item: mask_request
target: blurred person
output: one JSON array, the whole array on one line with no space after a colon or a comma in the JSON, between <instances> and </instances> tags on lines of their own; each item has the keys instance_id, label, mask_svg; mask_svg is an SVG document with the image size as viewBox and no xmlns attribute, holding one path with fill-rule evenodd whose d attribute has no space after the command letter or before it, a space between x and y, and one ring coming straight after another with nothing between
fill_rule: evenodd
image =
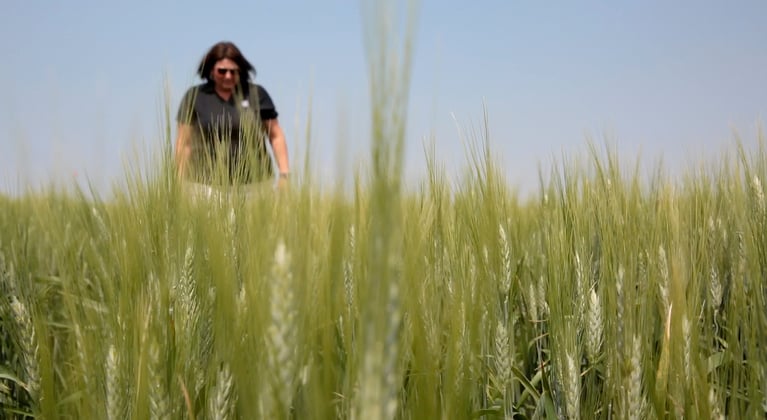
<instances>
[{"instance_id":1,"label":"blurred person","mask_svg":"<svg viewBox=\"0 0 767 420\"><path fill-rule=\"evenodd\" d=\"M275 171L266 146L267 140L271 147L277 167L278 179L277 184L278 190L286 187L289 174L289 165L286 139L278 120L278 113L270 95L264 87L252 81L250 76L256 74L255 69L233 42L218 42L210 48L199 63L197 73L204 81L188 89L183 96L176 117L178 130L175 147L175 159L177 174L187 189L210 196L231 188L249 195L256 194L273 185Z\"/></svg>"}]
</instances>

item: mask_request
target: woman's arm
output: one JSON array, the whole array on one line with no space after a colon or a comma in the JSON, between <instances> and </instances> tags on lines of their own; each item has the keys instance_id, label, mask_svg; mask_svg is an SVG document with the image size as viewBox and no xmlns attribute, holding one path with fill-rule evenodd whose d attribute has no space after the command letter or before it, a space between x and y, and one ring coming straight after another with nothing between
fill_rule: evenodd
<instances>
[{"instance_id":1,"label":"woman's arm","mask_svg":"<svg viewBox=\"0 0 767 420\"><path fill-rule=\"evenodd\" d=\"M288 154L287 145L284 133L280 126L277 118L265 120L266 128L274 155L276 161L278 166L279 174L287 176L290 172Z\"/></svg>"},{"instance_id":2,"label":"woman's arm","mask_svg":"<svg viewBox=\"0 0 767 420\"><path fill-rule=\"evenodd\" d=\"M175 160L177 172L180 181L183 179L185 174L187 163L191 154L191 133L192 128L190 124L179 123L177 129L177 136L175 148Z\"/></svg>"}]
</instances>

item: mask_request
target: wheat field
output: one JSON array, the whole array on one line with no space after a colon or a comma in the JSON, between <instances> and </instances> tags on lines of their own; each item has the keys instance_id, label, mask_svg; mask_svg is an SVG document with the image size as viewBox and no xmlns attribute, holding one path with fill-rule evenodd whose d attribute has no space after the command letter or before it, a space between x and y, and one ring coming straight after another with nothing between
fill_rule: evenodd
<instances>
[{"instance_id":1,"label":"wheat field","mask_svg":"<svg viewBox=\"0 0 767 420\"><path fill-rule=\"evenodd\" d=\"M351 190L322 191L299 177L288 190L243 198L232 191L220 200L188 195L173 174L170 150L163 154L151 172L129 173L127 187L108 198L49 189L0 201L0 412L7 418L145 419L451 419L538 418L660 419L673 418L762 418L767 412L767 212L764 194L767 159L764 135L681 177L671 177L660 168L650 174L621 164L613 151L587 146L584 153L541 171L538 193L524 201L513 191L482 132L473 139L461 178L452 180L430 152L422 156L429 173L414 190L403 188L401 167L410 61L408 46L378 28L369 40L373 114L369 170L356 174Z\"/></svg>"},{"instance_id":2,"label":"wheat field","mask_svg":"<svg viewBox=\"0 0 767 420\"><path fill-rule=\"evenodd\" d=\"M465 181L453 190L437 165L416 193L397 193L392 181L361 182L351 194L318 193L299 185L284 193L237 201L191 200L169 176L145 183L108 202L51 191L0 202L0 322L0 402L6 414L28 414L48 418L529 418L756 418L765 414L766 246L764 180L767 157L761 145L757 155L722 160L724 166L673 183L660 174L644 187L636 174L626 176L613 160L588 159L552 172L538 199L522 204L504 183L487 150Z\"/></svg>"}]
</instances>

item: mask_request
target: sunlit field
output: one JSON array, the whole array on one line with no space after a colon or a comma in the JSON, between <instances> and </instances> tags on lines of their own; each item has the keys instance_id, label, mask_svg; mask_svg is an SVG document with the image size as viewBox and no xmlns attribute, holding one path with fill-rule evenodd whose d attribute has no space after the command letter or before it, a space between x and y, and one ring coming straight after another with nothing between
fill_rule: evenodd
<instances>
[{"instance_id":1,"label":"sunlit field","mask_svg":"<svg viewBox=\"0 0 767 420\"><path fill-rule=\"evenodd\" d=\"M583 153L542 169L537 193L522 201L507 182L482 129L468 141L465 172L450 176L429 150L421 158L428 172L417 188L402 187L402 162L410 50L380 30L368 40L373 114L368 165L355 175L352 188L320 189L299 175L286 190L244 197L232 191L213 198L190 194L174 176L171 150L164 150L149 171L126 171L126 187L108 198L53 189L0 199L0 417L103 419L441 419L550 418L618 419L673 418L763 418L767 410L767 211L764 183L767 175L765 136L738 143L714 162L689 169L686 176L672 177L661 166L649 173L621 163L613 149L584 145ZM157 144L172 144L170 133Z\"/></svg>"}]
</instances>

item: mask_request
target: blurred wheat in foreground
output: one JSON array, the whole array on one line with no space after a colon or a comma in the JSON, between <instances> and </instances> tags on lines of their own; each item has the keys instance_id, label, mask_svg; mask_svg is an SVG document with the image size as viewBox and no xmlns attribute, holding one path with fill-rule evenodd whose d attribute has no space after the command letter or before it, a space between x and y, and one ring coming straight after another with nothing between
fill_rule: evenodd
<instances>
[{"instance_id":1,"label":"blurred wheat in foreground","mask_svg":"<svg viewBox=\"0 0 767 420\"><path fill-rule=\"evenodd\" d=\"M767 236L763 183L767 159L762 147L754 156L739 148L738 159L722 159L721 166L675 182L663 177L624 176L613 155L555 168L540 188L540 198L523 203L502 180L487 148L456 189L435 165L417 191L400 190L398 201L386 204L382 191L359 180L352 196L317 192L308 184L297 184L290 191L249 201L205 202L189 200L173 182L152 180L108 201L49 191L0 201L0 403L5 417L76 418L551 418L755 418L764 416L767 404L765 336L767 329Z\"/></svg>"}]
</instances>

